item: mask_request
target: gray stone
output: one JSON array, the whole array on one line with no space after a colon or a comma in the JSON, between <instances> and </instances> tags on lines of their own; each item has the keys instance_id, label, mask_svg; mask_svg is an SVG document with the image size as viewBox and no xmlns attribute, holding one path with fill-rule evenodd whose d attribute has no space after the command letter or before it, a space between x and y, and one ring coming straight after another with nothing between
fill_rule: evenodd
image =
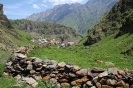
<instances>
[{"instance_id":1,"label":"gray stone","mask_svg":"<svg viewBox=\"0 0 133 88\"><path fill-rule=\"evenodd\" d=\"M57 83L57 80L55 78L51 78L50 81L50 83L55 83L53 84Z\"/></svg>"},{"instance_id":2,"label":"gray stone","mask_svg":"<svg viewBox=\"0 0 133 88\"><path fill-rule=\"evenodd\" d=\"M66 63L65 65L65 62L62 62L58 63L58 66L61 67L65 67Z\"/></svg>"},{"instance_id":3,"label":"gray stone","mask_svg":"<svg viewBox=\"0 0 133 88\"><path fill-rule=\"evenodd\" d=\"M115 85L117 81L113 79L108 79L107 82L108 85Z\"/></svg>"},{"instance_id":4,"label":"gray stone","mask_svg":"<svg viewBox=\"0 0 133 88\"><path fill-rule=\"evenodd\" d=\"M92 87L93 86L92 81L88 81L86 82L87 86Z\"/></svg>"},{"instance_id":5,"label":"gray stone","mask_svg":"<svg viewBox=\"0 0 133 88\"><path fill-rule=\"evenodd\" d=\"M35 79L26 77L22 77L22 80L31 85L37 82Z\"/></svg>"},{"instance_id":6,"label":"gray stone","mask_svg":"<svg viewBox=\"0 0 133 88\"><path fill-rule=\"evenodd\" d=\"M108 72L107 71L103 71L105 72L99 74L98 76L101 77L108 76Z\"/></svg>"},{"instance_id":7,"label":"gray stone","mask_svg":"<svg viewBox=\"0 0 133 88\"><path fill-rule=\"evenodd\" d=\"M96 84L97 88L102 88L101 84L98 82Z\"/></svg>"},{"instance_id":8,"label":"gray stone","mask_svg":"<svg viewBox=\"0 0 133 88\"><path fill-rule=\"evenodd\" d=\"M76 71L80 70L82 68L80 67L75 65L74 67L73 65L73 70Z\"/></svg>"},{"instance_id":9,"label":"gray stone","mask_svg":"<svg viewBox=\"0 0 133 88\"><path fill-rule=\"evenodd\" d=\"M31 57L34 61L35 62L41 63L43 61L39 58L35 57Z\"/></svg>"},{"instance_id":10,"label":"gray stone","mask_svg":"<svg viewBox=\"0 0 133 88\"><path fill-rule=\"evenodd\" d=\"M109 74L117 75L118 73L118 68L109 68L108 71Z\"/></svg>"},{"instance_id":11,"label":"gray stone","mask_svg":"<svg viewBox=\"0 0 133 88\"><path fill-rule=\"evenodd\" d=\"M115 88L108 85L102 85L102 88Z\"/></svg>"},{"instance_id":12,"label":"gray stone","mask_svg":"<svg viewBox=\"0 0 133 88\"><path fill-rule=\"evenodd\" d=\"M98 67L94 67L91 71L93 73L101 73L105 71L104 69Z\"/></svg>"},{"instance_id":13,"label":"gray stone","mask_svg":"<svg viewBox=\"0 0 133 88\"><path fill-rule=\"evenodd\" d=\"M82 76L87 75L88 70L86 69L80 69L80 70L76 72L76 74Z\"/></svg>"},{"instance_id":14,"label":"gray stone","mask_svg":"<svg viewBox=\"0 0 133 88\"><path fill-rule=\"evenodd\" d=\"M32 70L33 69L33 65L28 65L27 68L27 70Z\"/></svg>"},{"instance_id":15,"label":"gray stone","mask_svg":"<svg viewBox=\"0 0 133 88\"><path fill-rule=\"evenodd\" d=\"M10 62L6 63L6 66L11 66L12 64L11 60Z\"/></svg>"},{"instance_id":16,"label":"gray stone","mask_svg":"<svg viewBox=\"0 0 133 88\"><path fill-rule=\"evenodd\" d=\"M14 77L17 81L20 81L21 80L21 76L19 75L18 75Z\"/></svg>"},{"instance_id":17,"label":"gray stone","mask_svg":"<svg viewBox=\"0 0 133 88\"><path fill-rule=\"evenodd\" d=\"M14 53L14 57L15 56L22 58L27 58L27 56L21 53Z\"/></svg>"}]
</instances>

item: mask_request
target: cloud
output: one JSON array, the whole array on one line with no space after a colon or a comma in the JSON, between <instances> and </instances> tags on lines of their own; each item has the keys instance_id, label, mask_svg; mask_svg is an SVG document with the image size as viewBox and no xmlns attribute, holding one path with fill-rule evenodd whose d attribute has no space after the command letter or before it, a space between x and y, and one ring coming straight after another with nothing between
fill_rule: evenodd
<instances>
[{"instance_id":1,"label":"cloud","mask_svg":"<svg viewBox=\"0 0 133 88\"><path fill-rule=\"evenodd\" d=\"M41 9L40 8L37 4L33 4L33 8L37 9Z\"/></svg>"},{"instance_id":2,"label":"cloud","mask_svg":"<svg viewBox=\"0 0 133 88\"><path fill-rule=\"evenodd\" d=\"M83 1L84 0L43 0L43 2L49 2L54 4L55 5L68 3L79 3Z\"/></svg>"},{"instance_id":3,"label":"cloud","mask_svg":"<svg viewBox=\"0 0 133 88\"><path fill-rule=\"evenodd\" d=\"M47 8L48 6L44 4L38 4L41 6Z\"/></svg>"}]
</instances>

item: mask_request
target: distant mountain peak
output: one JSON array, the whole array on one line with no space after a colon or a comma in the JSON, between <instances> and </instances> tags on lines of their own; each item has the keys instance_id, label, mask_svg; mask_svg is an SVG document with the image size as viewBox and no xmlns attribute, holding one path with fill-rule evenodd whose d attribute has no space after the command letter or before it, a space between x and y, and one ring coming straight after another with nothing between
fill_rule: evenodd
<instances>
[{"instance_id":1,"label":"distant mountain peak","mask_svg":"<svg viewBox=\"0 0 133 88\"><path fill-rule=\"evenodd\" d=\"M66 26L71 27L75 29L79 32L83 34L88 32L87 31L87 30L92 28L103 16L106 12L107 13L118 0L88 0L88 2L82 5L78 3L68 4L58 5L53 8L54 9L49 9L40 13L32 14L32 15L27 17L26 19L34 21L53 22L54 23L62 24Z\"/></svg>"}]
</instances>

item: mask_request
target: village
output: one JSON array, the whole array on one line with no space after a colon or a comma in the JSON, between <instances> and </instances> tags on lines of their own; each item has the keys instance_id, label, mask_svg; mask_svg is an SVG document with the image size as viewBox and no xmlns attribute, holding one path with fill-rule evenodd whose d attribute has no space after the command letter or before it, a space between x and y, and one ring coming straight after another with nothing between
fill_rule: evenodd
<instances>
[{"instance_id":1,"label":"village","mask_svg":"<svg viewBox=\"0 0 133 88\"><path fill-rule=\"evenodd\" d=\"M46 45L57 46L59 48L69 46L75 45L76 43L77 42L70 40L72 41L68 40L63 40L63 41L59 39L53 39L55 38L52 39L48 38L44 38L40 36L39 37L35 37L30 41L35 42L36 42L41 45L48 46Z\"/></svg>"}]
</instances>

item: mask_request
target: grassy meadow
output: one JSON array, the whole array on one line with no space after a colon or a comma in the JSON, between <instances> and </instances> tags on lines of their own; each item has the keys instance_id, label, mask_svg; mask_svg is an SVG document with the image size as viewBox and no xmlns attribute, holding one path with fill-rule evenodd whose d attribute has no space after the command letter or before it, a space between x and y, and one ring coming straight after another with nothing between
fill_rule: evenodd
<instances>
[{"instance_id":1,"label":"grassy meadow","mask_svg":"<svg viewBox=\"0 0 133 88\"><path fill-rule=\"evenodd\" d=\"M110 62L114 63L115 67L122 69L126 68L131 69L133 70L133 65L132 67L133 61L132 54L126 56L120 53L125 51L129 46L129 49L132 45L133 44L129 42L132 41L133 41L133 35L126 34L118 38L114 39L115 34L110 36L109 36L101 41L93 45L89 46L85 46L81 45L82 43L78 45L68 47L64 48L59 48L52 46L46 47L31 51L29 55L29 57L38 57L42 59L46 59L55 60L59 62L61 62L63 61L67 63L67 62L71 62L75 65L78 65L82 67L83 68L91 68L95 67L110 68L106 66L104 62ZM97 63L93 60L98 59L103 61L103 63L101 64ZM85 40L81 41L82 42Z\"/></svg>"}]
</instances>

